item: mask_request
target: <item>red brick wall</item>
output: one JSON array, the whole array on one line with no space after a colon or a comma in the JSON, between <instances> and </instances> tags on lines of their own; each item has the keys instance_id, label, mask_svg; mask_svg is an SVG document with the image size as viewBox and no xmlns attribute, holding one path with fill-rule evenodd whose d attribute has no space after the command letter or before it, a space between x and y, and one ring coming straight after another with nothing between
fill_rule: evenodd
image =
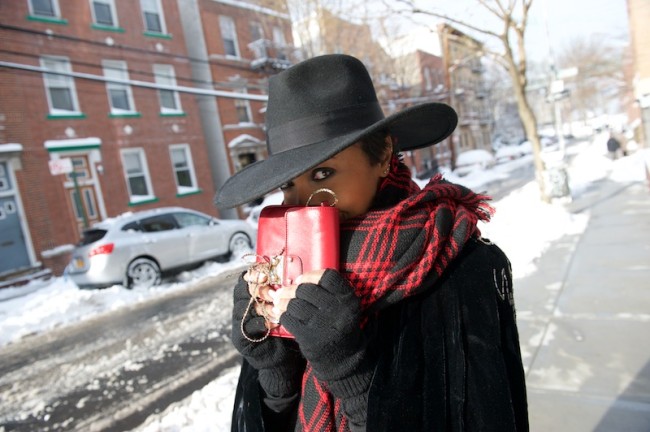
<instances>
[{"instance_id":1,"label":"red brick wall","mask_svg":"<svg viewBox=\"0 0 650 432\"><path fill-rule=\"evenodd\" d=\"M3 67L0 71L0 112L5 118L1 143L13 142L22 144L21 168L16 175L34 250L38 260L43 260L40 252L78 241L77 227L68 195L63 186L63 176L51 176L48 166L49 154L44 145L45 141L72 138L65 133L74 129L74 138L96 137L101 139L101 154L104 173L98 177L108 218L127 211L170 205L185 206L214 215L219 215L213 204L214 190L195 97L186 93L179 96L185 117L161 117L157 91L150 89L131 87L135 108L142 116L138 118L111 118L105 83L75 78L77 98L85 119L46 119L49 114L42 74ZM176 0L162 0L166 29L171 39L143 36L144 29L138 2L116 2L119 28L125 29L123 33L92 29L89 1L59 1L62 17L68 21L66 25L28 20L27 1L0 2L0 13L3 23L37 32L52 31L54 35L70 36L73 40L8 29L0 30L4 60L38 67L40 55L57 55L69 57L74 72L102 75L101 59L117 59L126 61L130 74L130 79L153 82L152 68L154 63L174 65L178 85L191 86L191 73ZM139 146L145 150L150 176L157 202L130 208L119 149ZM197 181L203 193L176 198L176 187L169 154L169 145L183 143L190 145ZM126 125L133 129L131 134L124 133ZM112 39L113 46L105 44L108 38Z\"/></svg>"}]
</instances>

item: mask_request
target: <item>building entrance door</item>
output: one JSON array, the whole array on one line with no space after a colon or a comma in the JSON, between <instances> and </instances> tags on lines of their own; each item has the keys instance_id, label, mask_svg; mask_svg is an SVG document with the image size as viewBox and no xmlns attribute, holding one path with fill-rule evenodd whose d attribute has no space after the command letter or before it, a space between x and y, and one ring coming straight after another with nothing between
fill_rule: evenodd
<instances>
[{"instance_id":1,"label":"building entrance door","mask_svg":"<svg viewBox=\"0 0 650 432\"><path fill-rule=\"evenodd\" d=\"M97 204L97 199L95 187L95 180L93 177L93 171L89 167L88 155L69 156L72 161L73 169L72 173L66 174L67 180L65 184L68 191L69 201L76 219L79 236L85 228L87 228L102 219Z\"/></svg>"},{"instance_id":2,"label":"building entrance door","mask_svg":"<svg viewBox=\"0 0 650 432\"><path fill-rule=\"evenodd\" d=\"M10 180L7 163L0 161L0 274L30 267L30 260L24 235L22 224L16 203L15 192Z\"/></svg>"}]
</instances>

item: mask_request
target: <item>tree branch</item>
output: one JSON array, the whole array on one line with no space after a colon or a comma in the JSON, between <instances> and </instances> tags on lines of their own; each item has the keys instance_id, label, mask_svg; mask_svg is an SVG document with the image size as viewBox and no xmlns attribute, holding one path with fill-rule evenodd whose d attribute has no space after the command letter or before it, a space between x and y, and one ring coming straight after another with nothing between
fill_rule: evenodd
<instances>
[{"instance_id":1,"label":"tree branch","mask_svg":"<svg viewBox=\"0 0 650 432\"><path fill-rule=\"evenodd\" d=\"M438 18L474 31L483 34L498 38L500 37L500 35L490 30L484 28L478 27L458 19L453 18L448 15L430 10L423 9L416 6L412 0L396 0L397 3L405 5L408 9L406 12L410 13L430 16ZM395 11L399 13L404 13L404 11Z\"/></svg>"}]
</instances>

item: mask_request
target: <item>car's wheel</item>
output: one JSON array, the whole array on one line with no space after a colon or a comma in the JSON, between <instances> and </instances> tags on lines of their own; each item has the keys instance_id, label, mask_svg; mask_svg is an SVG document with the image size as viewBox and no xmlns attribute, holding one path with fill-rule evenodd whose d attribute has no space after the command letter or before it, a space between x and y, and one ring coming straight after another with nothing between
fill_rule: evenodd
<instances>
[{"instance_id":1,"label":"car's wheel","mask_svg":"<svg viewBox=\"0 0 650 432\"><path fill-rule=\"evenodd\" d=\"M241 255L244 253L250 252L252 248L252 244L250 238L245 234L240 232L234 234L231 238L229 244L229 251L230 257L236 257Z\"/></svg>"},{"instance_id":2,"label":"car's wheel","mask_svg":"<svg viewBox=\"0 0 650 432\"><path fill-rule=\"evenodd\" d=\"M127 269L126 275L128 288L148 288L160 284L161 280L161 271L159 265L153 260L146 258L137 258L130 263Z\"/></svg>"}]
</instances>

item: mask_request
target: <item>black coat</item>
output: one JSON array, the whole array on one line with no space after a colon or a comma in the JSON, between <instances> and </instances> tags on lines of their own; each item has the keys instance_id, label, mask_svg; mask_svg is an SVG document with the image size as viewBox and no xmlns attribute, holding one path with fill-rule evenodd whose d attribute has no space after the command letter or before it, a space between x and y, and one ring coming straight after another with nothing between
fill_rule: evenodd
<instances>
[{"instance_id":1,"label":"black coat","mask_svg":"<svg viewBox=\"0 0 650 432\"><path fill-rule=\"evenodd\" d=\"M381 352L369 393L367 431L493 431L497 432L528 431L527 398L515 316L510 263L498 247L472 238L438 281L422 294L407 299L380 313ZM232 432L255 432L268 430L262 424L262 404L256 371L244 362L237 390L233 415Z\"/></svg>"}]
</instances>

